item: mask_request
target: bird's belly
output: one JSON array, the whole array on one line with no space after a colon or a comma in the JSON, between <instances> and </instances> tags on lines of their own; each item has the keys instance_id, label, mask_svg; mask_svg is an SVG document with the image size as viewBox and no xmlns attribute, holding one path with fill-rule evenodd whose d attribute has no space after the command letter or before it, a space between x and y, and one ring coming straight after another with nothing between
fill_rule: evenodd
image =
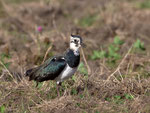
<instances>
[{"instance_id":1,"label":"bird's belly","mask_svg":"<svg viewBox=\"0 0 150 113\"><path fill-rule=\"evenodd\" d=\"M64 70L55 80L61 82L69 78L70 77L76 72L77 68L72 68L68 66L70 65L67 65Z\"/></svg>"}]
</instances>

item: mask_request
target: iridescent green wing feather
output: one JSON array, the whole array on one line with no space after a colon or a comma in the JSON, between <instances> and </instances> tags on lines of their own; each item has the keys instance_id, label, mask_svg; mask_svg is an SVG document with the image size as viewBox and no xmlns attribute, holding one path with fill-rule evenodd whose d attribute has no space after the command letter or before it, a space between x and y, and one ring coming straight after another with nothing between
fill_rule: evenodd
<instances>
[{"instance_id":1,"label":"iridescent green wing feather","mask_svg":"<svg viewBox=\"0 0 150 113\"><path fill-rule=\"evenodd\" d=\"M53 57L52 59L48 59L44 64L40 66L38 70L37 70L35 74L37 74L34 76L36 76L34 80L41 82L42 81L48 80L52 80L54 79L62 72L66 65L66 61L62 58L64 57L58 56L60 57Z\"/></svg>"}]
</instances>

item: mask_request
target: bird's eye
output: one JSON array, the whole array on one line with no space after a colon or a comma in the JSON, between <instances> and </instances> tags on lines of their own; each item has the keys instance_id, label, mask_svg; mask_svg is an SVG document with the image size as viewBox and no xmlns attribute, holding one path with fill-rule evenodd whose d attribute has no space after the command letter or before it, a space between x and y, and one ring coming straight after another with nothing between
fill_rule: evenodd
<instances>
[{"instance_id":1,"label":"bird's eye","mask_svg":"<svg viewBox=\"0 0 150 113\"><path fill-rule=\"evenodd\" d=\"M79 41L76 39L73 41L76 43Z\"/></svg>"}]
</instances>

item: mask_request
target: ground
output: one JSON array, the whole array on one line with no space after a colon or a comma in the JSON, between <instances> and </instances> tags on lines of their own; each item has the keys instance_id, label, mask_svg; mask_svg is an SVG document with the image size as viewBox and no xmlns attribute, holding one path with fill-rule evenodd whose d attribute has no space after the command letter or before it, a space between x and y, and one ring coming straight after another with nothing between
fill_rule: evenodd
<instances>
[{"instance_id":1,"label":"ground","mask_svg":"<svg viewBox=\"0 0 150 113\"><path fill-rule=\"evenodd\" d=\"M0 3L0 112L3 113L81 113L148 113L150 112L150 46L150 21L150 4L149 0L86 0L1 0ZM69 47L69 38L70 34L77 34L81 36L85 45L81 50L81 62L77 72L73 77L63 83L60 90L61 96L57 97L56 83L53 81L49 81L41 83L36 87L35 81L28 81L28 78L24 76L24 72L31 67L35 67L43 63L45 60L54 55L61 54ZM41 30L37 29L41 26Z\"/></svg>"}]
</instances>

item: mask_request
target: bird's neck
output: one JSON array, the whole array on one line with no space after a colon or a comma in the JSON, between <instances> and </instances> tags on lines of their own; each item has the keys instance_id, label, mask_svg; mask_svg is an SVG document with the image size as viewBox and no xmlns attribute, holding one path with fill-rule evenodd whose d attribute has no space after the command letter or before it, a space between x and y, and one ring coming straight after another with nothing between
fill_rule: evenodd
<instances>
[{"instance_id":1,"label":"bird's neck","mask_svg":"<svg viewBox=\"0 0 150 113\"><path fill-rule=\"evenodd\" d=\"M75 56L79 56L80 54L80 53L79 49L75 49L77 50L72 50Z\"/></svg>"},{"instance_id":2,"label":"bird's neck","mask_svg":"<svg viewBox=\"0 0 150 113\"><path fill-rule=\"evenodd\" d=\"M69 49L66 54L65 57L67 62L69 66L73 68L78 66L80 61L80 54L79 50L75 51L76 50Z\"/></svg>"}]
</instances>

